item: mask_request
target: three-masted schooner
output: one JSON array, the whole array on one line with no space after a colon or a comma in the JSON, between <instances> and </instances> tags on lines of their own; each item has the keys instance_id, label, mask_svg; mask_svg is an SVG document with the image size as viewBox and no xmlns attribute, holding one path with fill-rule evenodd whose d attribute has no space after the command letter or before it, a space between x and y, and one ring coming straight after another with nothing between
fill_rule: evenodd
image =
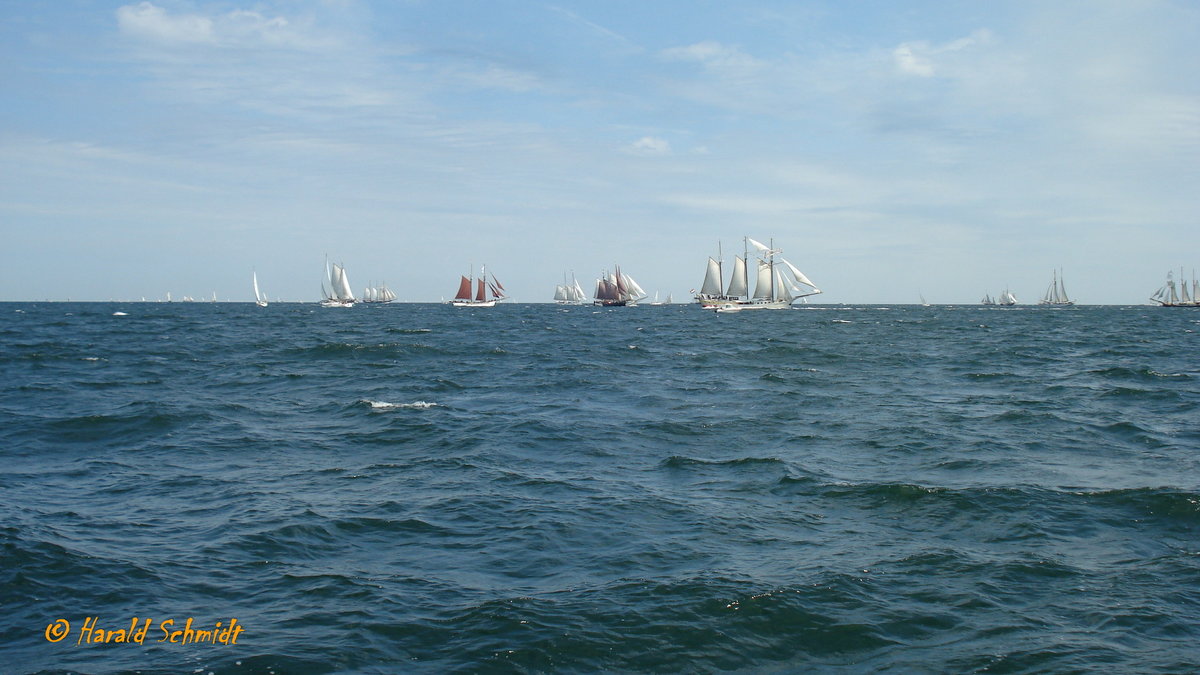
<instances>
[{"instance_id":1,"label":"three-masted schooner","mask_svg":"<svg viewBox=\"0 0 1200 675\"><path fill-rule=\"evenodd\" d=\"M743 256L734 258L734 269L727 286L722 287L723 275L722 262L710 257L704 281L699 294L694 297L703 308L726 312L759 309L788 309L794 300L822 293L794 264L779 256L782 250L767 246L748 237L744 237L745 248ZM749 292L749 277L748 262L750 245L756 249L757 258L753 261L757 264L756 286L752 296Z\"/></svg>"},{"instance_id":2,"label":"three-masted schooner","mask_svg":"<svg viewBox=\"0 0 1200 675\"><path fill-rule=\"evenodd\" d=\"M481 276L477 279L473 279L469 276L462 276L457 294L448 304L458 307L492 307L499 301L507 299L504 288L493 274L488 282L488 274L485 266L481 266ZM477 289L473 298L472 289L473 285Z\"/></svg>"},{"instance_id":3,"label":"three-masted schooner","mask_svg":"<svg viewBox=\"0 0 1200 675\"><path fill-rule=\"evenodd\" d=\"M343 265L336 263L330 264L327 259L326 263L329 286L328 290L322 282L323 301L319 304L324 307L351 307L357 301L353 294Z\"/></svg>"},{"instance_id":4,"label":"three-masted schooner","mask_svg":"<svg viewBox=\"0 0 1200 675\"><path fill-rule=\"evenodd\" d=\"M634 306L637 301L646 297L646 293L631 276L622 273L619 266L614 266L614 272L604 271L596 281L596 286L593 301L594 305L612 307L625 306Z\"/></svg>"},{"instance_id":5,"label":"three-masted schooner","mask_svg":"<svg viewBox=\"0 0 1200 675\"><path fill-rule=\"evenodd\" d=\"M572 273L571 283L567 284L565 272L563 284L556 285L554 296L555 303L565 305L581 305L587 300L586 295L578 282Z\"/></svg>"},{"instance_id":6,"label":"three-masted schooner","mask_svg":"<svg viewBox=\"0 0 1200 675\"><path fill-rule=\"evenodd\" d=\"M1190 292L1188 283L1183 274L1182 268L1180 274L1180 281L1177 286L1172 274L1169 270L1166 283L1151 296L1150 300L1164 307L1200 307L1200 282L1193 277Z\"/></svg>"},{"instance_id":7,"label":"three-masted schooner","mask_svg":"<svg viewBox=\"0 0 1200 675\"><path fill-rule=\"evenodd\" d=\"M1059 306L1070 306L1075 304L1070 300L1065 290L1065 286L1061 275L1055 270L1052 278L1052 282L1043 297L1039 302L1040 305Z\"/></svg>"}]
</instances>

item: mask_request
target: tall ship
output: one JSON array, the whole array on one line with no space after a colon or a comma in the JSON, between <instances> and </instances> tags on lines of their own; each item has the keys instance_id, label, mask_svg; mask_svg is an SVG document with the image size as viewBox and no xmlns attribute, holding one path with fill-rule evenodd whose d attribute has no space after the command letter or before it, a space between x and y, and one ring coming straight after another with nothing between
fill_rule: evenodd
<instances>
[{"instance_id":1,"label":"tall ship","mask_svg":"<svg viewBox=\"0 0 1200 675\"><path fill-rule=\"evenodd\" d=\"M1012 306L1017 304L1017 299L1006 286L1005 291L1000 294L997 303L1001 306Z\"/></svg>"},{"instance_id":2,"label":"tall ship","mask_svg":"<svg viewBox=\"0 0 1200 675\"><path fill-rule=\"evenodd\" d=\"M980 304L987 306L992 306L996 305L996 301L989 294L985 293L984 297L981 299Z\"/></svg>"},{"instance_id":3,"label":"tall ship","mask_svg":"<svg viewBox=\"0 0 1200 675\"><path fill-rule=\"evenodd\" d=\"M556 285L554 296L555 303L565 305L582 305L587 299L586 295L578 282L572 273L571 283L567 284L565 272L563 284Z\"/></svg>"},{"instance_id":4,"label":"tall ship","mask_svg":"<svg viewBox=\"0 0 1200 675\"><path fill-rule=\"evenodd\" d=\"M721 311L735 311L761 309L787 309L795 300L822 293L795 265L780 256L783 250L766 245L748 237L744 237L744 252L742 257L735 256L733 268L728 284L723 287L723 262L710 256L703 284L695 299L703 308ZM749 273L748 260L756 265L756 278L754 294L749 293ZM755 249L755 259L750 258L750 246Z\"/></svg>"},{"instance_id":5,"label":"tall ship","mask_svg":"<svg viewBox=\"0 0 1200 675\"><path fill-rule=\"evenodd\" d=\"M370 286L364 289L362 300L365 303L389 303L397 299L397 295L389 289L385 282L377 286Z\"/></svg>"},{"instance_id":6,"label":"tall ship","mask_svg":"<svg viewBox=\"0 0 1200 675\"><path fill-rule=\"evenodd\" d=\"M449 303L453 306L460 307L493 307L499 301L507 299L504 287L493 275L489 275L484 265L479 278L475 279L469 276L462 276L457 294ZM471 295L473 286L475 290L474 296Z\"/></svg>"},{"instance_id":7,"label":"tall ship","mask_svg":"<svg viewBox=\"0 0 1200 675\"><path fill-rule=\"evenodd\" d=\"M326 289L325 282L322 283L322 291L323 299L319 305L326 307L352 307L357 301L352 291L343 264L331 263L326 260L326 273L329 286Z\"/></svg>"},{"instance_id":8,"label":"tall ship","mask_svg":"<svg viewBox=\"0 0 1200 675\"><path fill-rule=\"evenodd\" d=\"M1054 271L1051 284L1042 298L1039 302L1040 305L1057 306L1070 306L1075 304L1068 297L1062 277L1057 271Z\"/></svg>"},{"instance_id":9,"label":"tall ship","mask_svg":"<svg viewBox=\"0 0 1200 675\"><path fill-rule=\"evenodd\" d=\"M1172 272L1168 271L1166 283L1151 296L1150 300L1164 307L1200 307L1200 283L1193 277L1190 290L1181 268L1180 279L1177 285Z\"/></svg>"},{"instance_id":10,"label":"tall ship","mask_svg":"<svg viewBox=\"0 0 1200 675\"><path fill-rule=\"evenodd\" d=\"M593 304L606 307L633 306L640 300L646 297L646 293L631 276L622 273L619 266L614 266L614 272L604 271L601 276L596 282Z\"/></svg>"}]
</instances>

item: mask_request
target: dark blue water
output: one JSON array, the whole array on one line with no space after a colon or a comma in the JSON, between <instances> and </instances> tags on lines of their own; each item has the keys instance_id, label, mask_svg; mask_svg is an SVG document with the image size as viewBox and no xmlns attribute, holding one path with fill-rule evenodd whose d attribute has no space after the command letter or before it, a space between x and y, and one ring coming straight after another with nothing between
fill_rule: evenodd
<instances>
[{"instance_id":1,"label":"dark blue water","mask_svg":"<svg viewBox=\"0 0 1200 675\"><path fill-rule=\"evenodd\" d=\"M480 311L423 304L324 310L308 304L0 304L0 419L5 434L0 455L0 659L4 672L282 673L499 672L1195 672L1200 655L1200 310L1148 308L816 307L793 311L717 315L688 306L605 309L518 304ZM162 621L208 628L235 618L244 630L233 645L160 643ZM78 643L88 616L103 630L128 628L133 617L154 622L143 642ZM50 642L46 629L61 618L70 624L65 640Z\"/></svg>"}]
</instances>

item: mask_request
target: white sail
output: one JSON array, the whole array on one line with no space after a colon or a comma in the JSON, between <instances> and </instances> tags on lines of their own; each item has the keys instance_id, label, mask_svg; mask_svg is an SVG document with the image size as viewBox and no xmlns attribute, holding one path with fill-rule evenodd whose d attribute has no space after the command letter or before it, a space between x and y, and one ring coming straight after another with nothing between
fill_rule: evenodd
<instances>
[{"instance_id":1,"label":"white sail","mask_svg":"<svg viewBox=\"0 0 1200 675\"><path fill-rule=\"evenodd\" d=\"M647 293L640 286L630 275L623 275L623 280L629 293L630 300L635 300L646 297Z\"/></svg>"},{"instance_id":2,"label":"white sail","mask_svg":"<svg viewBox=\"0 0 1200 675\"><path fill-rule=\"evenodd\" d=\"M797 267L787 260L780 258L780 262L784 263L791 273L794 278L799 282L815 289L817 288Z\"/></svg>"},{"instance_id":3,"label":"white sail","mask_svg":"<svg viewBox=\"0 0 1200 675\"><path fill-rule=\"evenodd\" d=\"M747 296L748 292L746 278L746 263L744 258L739 257L735 257L734 262L734 269L726 295L734 297L740 297Z\"/></svg>"},{"instance_id":4,"label":"white sail","mask_svg":"<svg viewBox=\"0 0 1200 675\"><path fill-rule=\"evenodd\" d=\"M772 283L771 266L765 262L759 261L755 292L753 298L757 299L768 298L772 299Z\"/></svg>"},{"instance_id":5,"label":"white sail","mask_svg":"<svg viewBox=\"0 0 1200 675\"><path fill-rule=\"evenodd\" d=\"M355 299L348 277L343 266L334 263L333 268L335 273L335 277L333 285L334 292L338 299L344 301L354 301Z\"/></svg>"},{"instance_id":6,"label":"white sail","mask_svg":"<svg viewBox=\"0 0 1200 675\"><path fill-rule=\"evenodd\" d=\"M710 295L720 295L722 283L721 274L721 270L719 262L709 256L706 273L700 293Z\"/></svg>"},{"instance_id":7,"label":"white sail","mask_svg":"<svg viewBox=\"0 0 1200 675\"><path fill-rule=\"evenodd\" d=\"M573 286L572 290L573 300L579 302L583 302L586 298L586 296L578 281L573 278Z\"/></svg>"},{"instance_id":8,"label":"white sail","mask_svg":"<svg viewBox=\"0 0 1200 675\"><path fill-rule=\"evenodd\" d=\"M780 270L775 270L776 292L776 299L785 301L790 303L794 299L794 295L791 292L790 284L786 283Z\"/></svg>"},{"instance_id":9,"label":"white sail","mask_svg":"<svg viewBox=\"0 0 1200 675\"><path fill-rule=\"evenodd\" d=\"M746 237L746 241L757 249L759 253L765 254L770 253L771 249L759 242L751 238Z\"/></svg>"},{"instance_id":10,"label":"white sail","mask_svg":"<svg viewBox=\"0 0 1200 675\"><path fill-rule=\"evenodd\" d=\"M260 306L267 306L267 301L264 295L260 291L259 285L257 279L256 272L252 272L253 288L256 300L256 304Z\"/></svg>"}]
</instances>

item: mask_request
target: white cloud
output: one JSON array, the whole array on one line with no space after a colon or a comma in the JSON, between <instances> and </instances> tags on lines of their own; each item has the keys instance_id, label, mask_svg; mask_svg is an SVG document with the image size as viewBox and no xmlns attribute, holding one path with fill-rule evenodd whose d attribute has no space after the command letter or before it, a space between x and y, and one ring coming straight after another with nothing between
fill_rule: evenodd
<instances>
[{"instance_id":1,"label":"white cloud","mask_svg":"<svg viewBox=\"0 0 1200 675\"><path fill-rule=\"evenodd\" d=\"M763 64L760 61L736 48L712 41L705 41L686 46L666 49L660 53L665 59L679 61L691 61L701 63L708 67L719 68L742 68L757 67Z\"/></svg>"},{"instance_id":2,"label":"white cloud","mask_svg":"<svg viewBox=\"0 0 1200 675\"><path fill-rule=\"evenodd\" d=\"M213 41L213 21L206 17L195 15L169 16L165 10L147 1L136 5L121 6L117 11L118 24L122 32L128 35L162 43L209 43Z\"/></svg>"},{"instance_id":3,"label":"white cloud","mask_svg":"<svg viewBox=\"0 0 1200 675\"><path fill-rule=\"evenodd\" d=\"M146 0L136 5L121 6L117 11L118 26L123 34L161 46L207 45L227 47L282 47L308 49L329 45L329 40L314 34L305 25L298 25L283 17L268 17L256 11L238 9L211 16L199 14L174 14Z\"/></svg>"},{"instance_id":4,"label":"white cloud","mask_svg":"<svg viewBox=\"0 0 1200 675\"><path fill-rule=\"evenodd\" d=\"M647 156L661 156L670 154L671 150L669 142L664 139L650 136L647 136L639 139L627 147L627 151L632 154Z\"/></svg>"},{"instance_id":5,"label":"white cloud","mask_svg":"<svg viewBox=\"0 0 1200 675\"><path fill-rule=\"evenodd\" d=\"M932 45L926 41L905 42L899 45L892 53L894 63L901 73L929 78L938 74L940 67L940 58L975 46L989 43L992 39L991 32L986 29L974 31L971 35L940 45Z\"/></svg>"}]
</instances>

